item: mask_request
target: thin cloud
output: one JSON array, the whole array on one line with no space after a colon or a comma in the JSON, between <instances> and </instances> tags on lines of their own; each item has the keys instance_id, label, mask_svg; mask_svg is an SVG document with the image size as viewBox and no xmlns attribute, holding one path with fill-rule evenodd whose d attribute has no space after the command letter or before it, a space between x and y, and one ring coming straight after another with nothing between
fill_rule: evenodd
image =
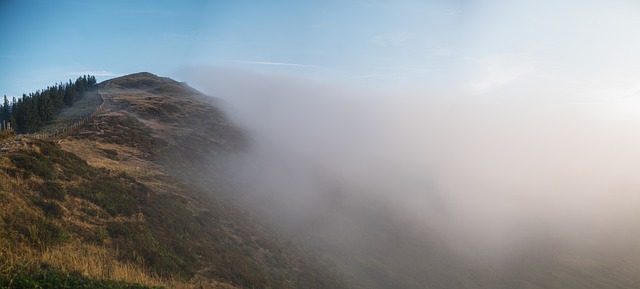
<instances>
[{"instance_id":1,"label":"thin cloud","mask_svg":"<svg viewBox=\"0 0 640 289\"><path fill-rule=\"evenodd\" d=\"M467 87L467 92L474 94L481 94L486 93L507 85L531 73L535 67L535 61L528 59L524 59L504 57L492 57L494 58L484 59L478 62L478 68L472 80Z\"/></svg>"},{"instance_id":2,"label":"thin cloud","mask_svg":"<svg viewBox=\"0 0 640 289\"><path fill-rule=\"evenodd\" d=\"M399 31L386 35L376 35L373 40L375 44L381 47L396 46L405 46L412 37L410 33L403 31Z\"/></svg>"},{"instance_id":3,"label":"thin cloud","mask_svg":"<svg viewBox=\"0 0 640 289\"><path fill-rule=\"evenodd\" d=\"M379 76L381 74L369 74L367 75L363 75L355 76L358 78L370 78Z\"/></svg>"},{"instance_id":4,"label":"thin cloud","mask_svg":"<svg viewBox=\"0 0 640 289\"><path fill-rule=\"evenodd\" d=\"M302 64L296 63L279 62L261 61L255 61L238 60L233 62L239 63L257 65L261 65L280 66L301 67L319 67L315 65Z\"/></svg>"},{"instance_id":5,"label":"thin cloud","mask_svg":"<svg viewBox=\"0 0 640 289\"><path fill-rule=\"evenodd\" d=\"M81 71L79 72L68 72L67 75L80 76L86 75L101 76L118 76L119 74L109 71Z\"/></svg>"}]
</instances>

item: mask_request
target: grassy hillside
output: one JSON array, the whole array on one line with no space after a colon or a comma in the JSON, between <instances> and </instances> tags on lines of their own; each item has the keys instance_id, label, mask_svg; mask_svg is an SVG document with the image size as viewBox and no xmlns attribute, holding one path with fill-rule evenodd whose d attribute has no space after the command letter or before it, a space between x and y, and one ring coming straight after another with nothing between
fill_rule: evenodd
<instances>
[{"instance_id":1,"label":"grassy hillside","mask_svg":"<svg viewBox=\"0 0 640 289\"><path fill-rule=\"evenodd\" d=\"M175 288L205 287L210 288L342 288L346 286L342 278L314 254L295 245L266 227L251 214L218 197L215 190L204 190L191 184L175 171L197 166L205 152L231 151L243 145L242 134L224 119L224 115L198 92L172 80L142 73L116 79L100 84L100 92L108 102L92 121L71 134L54 140L38 140L9 136L1 144L0 169L0 271L6 278L0 281L5 286L9 280L35 280L44 274L52 278L83 282L119 281Z\"/></svg>"}]
</instances>

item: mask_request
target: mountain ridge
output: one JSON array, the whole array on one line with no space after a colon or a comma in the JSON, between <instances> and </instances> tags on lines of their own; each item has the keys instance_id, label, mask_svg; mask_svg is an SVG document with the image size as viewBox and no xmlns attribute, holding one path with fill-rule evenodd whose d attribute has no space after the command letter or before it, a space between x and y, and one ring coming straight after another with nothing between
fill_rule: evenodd
<instances>
[{"instance_id":1,"label":"mountain ridge","mask_svg":"<svg viewBox=\"0 0 640 289\"><path fill-rule=\"evenodd\" d=\"M71 133L44 140L19 137L15 148L0 154L0 199L1 223L0 244L6 249L0 256L0 271L10 273L16 270L41 270L45 268L78 272L91 277L172 287L255 288L346 288L345 280L312 253L285 240L269 229L249 212L222 198L220 188L205 189L192 183L186 175L210 164L211 156L241 149L245 137L215 105L216 101L183 83L144 72L107 80L97 85L105 103L92 119ZM66 258L62 252L70 252Z\"/></svg>"}]
</instances>

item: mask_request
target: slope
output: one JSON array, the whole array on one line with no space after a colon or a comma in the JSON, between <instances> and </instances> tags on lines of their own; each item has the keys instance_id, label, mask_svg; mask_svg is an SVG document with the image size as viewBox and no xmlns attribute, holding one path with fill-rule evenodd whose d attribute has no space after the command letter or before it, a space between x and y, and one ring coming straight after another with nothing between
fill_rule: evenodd
<instances>
[{"instance_id":1,"label":"slope","mask_svg":"<svg viewBox=\"0 0 640 289\"><path fill-rule=\"evenodd\" d=\"M24 270L50 270L74 271L97 278L173 287L199 286L217 288L346 288L342 278L314 254L290 242L270 229L249 212L243 210L222 197L222 188L205 188L194 186L184 175L210 163L208 156L232 152L242 147L244 142L241 132L228 122L214 100L180 83L148 73L138 73L99 83L99 93L105 102L90 122L71 134L52 140L38 140L18 137L11 140L12 144L0 156L0 246L0 271L10 274Z\"/></svg>"}]
</instances>

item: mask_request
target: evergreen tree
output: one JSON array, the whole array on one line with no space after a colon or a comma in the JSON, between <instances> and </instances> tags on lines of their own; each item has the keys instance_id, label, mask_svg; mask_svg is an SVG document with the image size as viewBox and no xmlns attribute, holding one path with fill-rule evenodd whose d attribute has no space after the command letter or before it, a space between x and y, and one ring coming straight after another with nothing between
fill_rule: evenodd
<instances>
[{"instance_id":1,"label":"evergreen tree","mask_svg":"<svg viewBox=\"0 0 640 289\"><path fill-rule=\"evenodd\" d=\"M55 84L41 91L37 91L28 95L25 94L18 100L14 97L11 105L5 95L4 104L0 104L0 124L4 121L10 121L13 129L20 133L28 133L37 131L47 123L53 120L56 113L65 106L72 106L75 100L79 99L88 91L95 88L97 84L95 76L85 75L77 78L75 81L70 80L66 83Z\"/></svg>"},{"instance_id":2,"label":"evergreen tree","mask_svg":"<svg viewBox=\"0 0 640 289\"><path fill-rule=\"evenodd\" d=\"M65 87L64 97L63 100L64 104L68 106L72 106L73 104L75 91L74 93L74 85L70 80L69 82Z\"/></svg>"},{"instance_id":3,"label":"evergreen tree","mask_svg":"<svg viewBox=\"0 0 640 289\"><path fill-rule=\"evenodd\" d=\"M16 131L20 132L24 132L25 125L24 108L24 99L26 99L26 95L23 95L23 98L19 98L16 102L14 97L14 104L12 108L14 117L14 121L12 125Z\"/></svg>"},{"instance_id":4,"label":"evergreen tree","mask_svg":"<svg viewBox=\"0 0 640 289\"><path fill-rule=\"evenodd\" d=\"M6 95L4 95L4 100L2 108L3 120L8 120L10 117L10 104L8 100Z\"/></svg>"},{"instance_id":5,"label":"evergreen tree","mask_svg":"<svg viewBox=\"0 0 640 289\"><path fill-rule=\"evenodd\" d=\"M12 115L9 120L7 124L7 126L13 129L14 130L16 129L15 126L16 121L14 116Z\"/></svg>"},{"instance_id":6,"label":"evergreen tree","mask_svg":"<svg viewBox=\"0 0 640 289\"><path fill-rule=\"evenodd\" d=\"M6 123L10 118L10 112L9 103L7 98L5 94L4 97L4 101L2 105L2 109L0 111L0 129L4 130L5 128L6 130Z\"/></svg>"},{"instance_id":7,"label":"evergreen tree","mask_svg":"<svg viewBox=\"0 0 640 289\"><path fill-rule=\"evenodd\" d=\"M49 91L50 90L46 90L41 96L38 103L39 103L39 111L40 119L41 119L43 123L47 123L53 119L54 109L53 103L50 96Z\"/></svg>"}]
</instances>

